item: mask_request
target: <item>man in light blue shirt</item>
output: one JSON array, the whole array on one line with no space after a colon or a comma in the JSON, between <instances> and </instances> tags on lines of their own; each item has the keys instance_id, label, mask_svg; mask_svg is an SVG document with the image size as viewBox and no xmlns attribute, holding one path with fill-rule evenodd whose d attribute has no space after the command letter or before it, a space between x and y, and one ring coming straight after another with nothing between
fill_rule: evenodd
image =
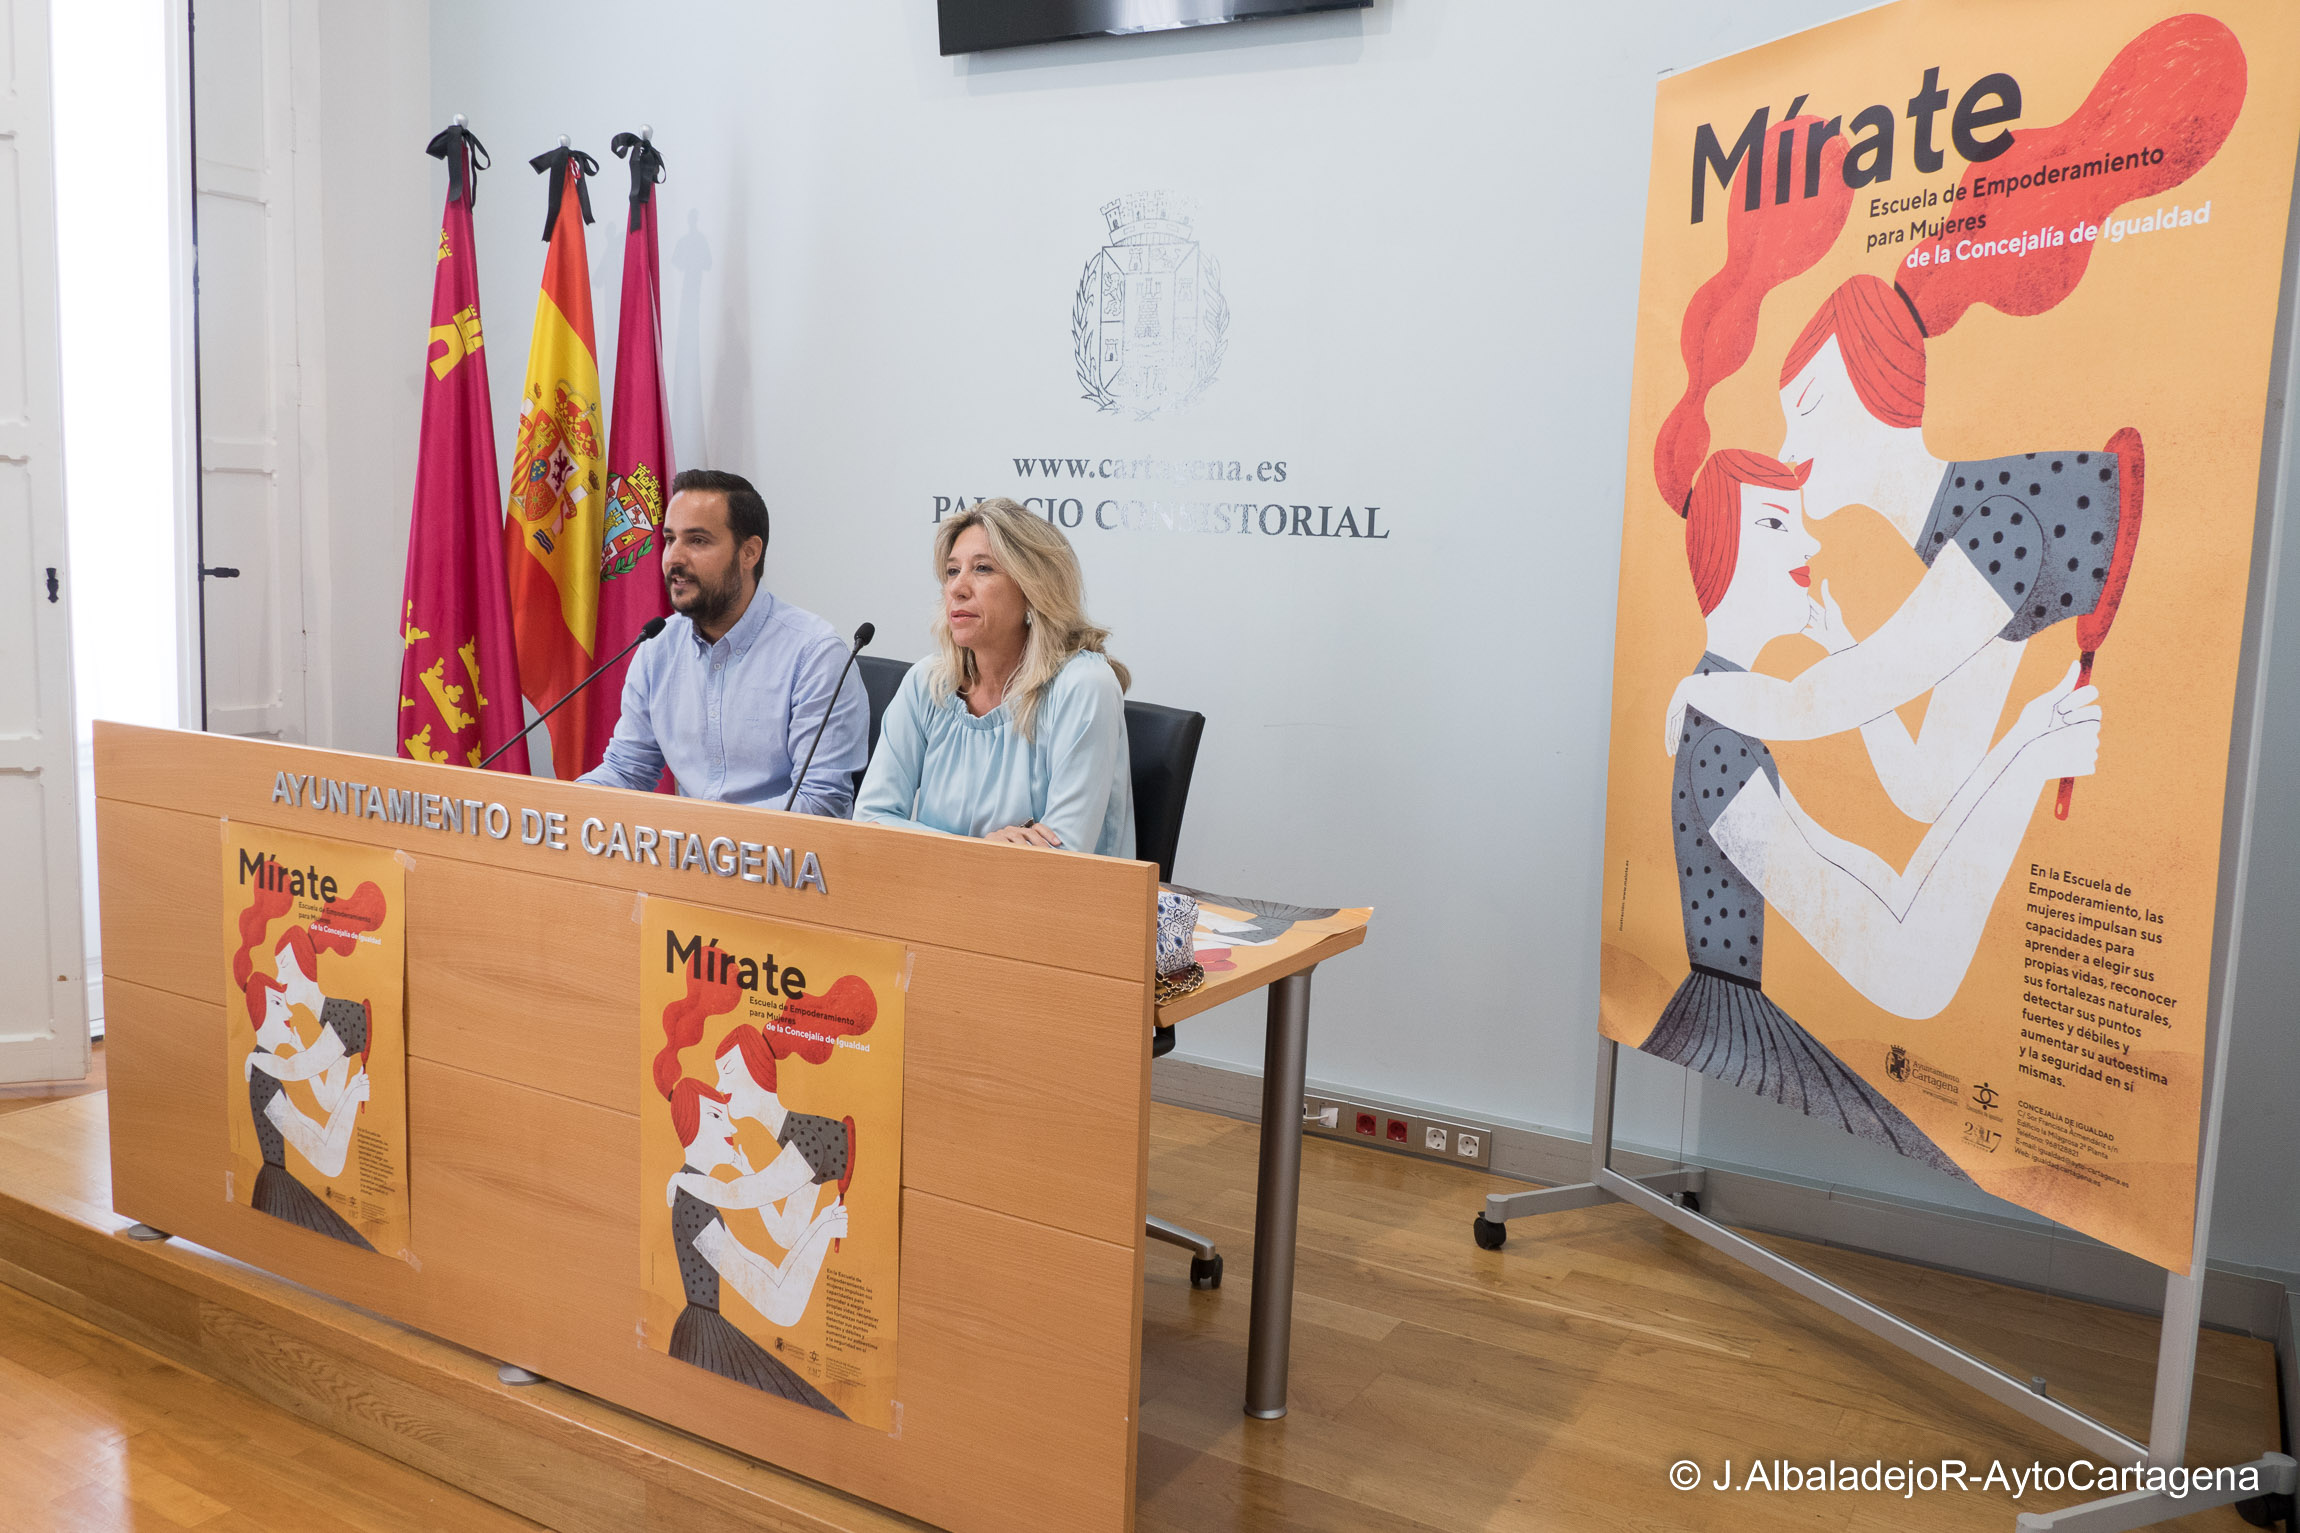
<instances>
[{"instance_id":1,"label":"man in light blue shirt","mask_svg":"<svg viewBox=\"0 0 2300 1533\"><path fill-rule=\"evenodd\" d=\"M859 682L843 688L826 726L825 716L849 649L824 619L779 600L763 588L763 562L769 534L768 508L748 481L732 473L690 469L675 476L662 530L662 567L674 613L660 634L637 649L625 677L620 717L600 763L580 781L650 791L668 766L681 796L781 808L820 725L823 736L793 810L844 818L851 810L853 777L867 758L867 695Z\"/></svg>"}]
</instances>

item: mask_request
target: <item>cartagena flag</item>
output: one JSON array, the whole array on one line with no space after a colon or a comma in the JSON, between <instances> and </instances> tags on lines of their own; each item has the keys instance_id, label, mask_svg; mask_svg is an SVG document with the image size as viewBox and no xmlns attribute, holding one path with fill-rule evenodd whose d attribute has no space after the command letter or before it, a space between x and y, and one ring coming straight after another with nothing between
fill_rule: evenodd
<instances>
[{"instance_id":1,"label":"cartagena flag","mask_svg":"<svg viewBox=\"0 0 2300 1533\"><path fill-rule=\"evenodd\" d=\"M629 644L648 620L671 612L661 569L660 531L673 469L661 351L658 246L654 186L662 177L662 158L649 140L625 132L612 139L613 153L630 161L631 187L615 368L615 383L599 569L598 610L594 654L613 655ZM600 760L618 719L627 656L593 683L585 755L586 769Z\"/></svg>"},{"instance_id":2,"label":"cartagena flag","mask_svg":"<svg viewBox=\"0 0 2300 1533\"><path fill-rule=\"evenodd\" d=\"M565 696L592 668L599 595L598 562L603 516L604 448L584 228L591 220L585 177L598 171L594 158L563 146L529 162L550 184L545 237L548 245L529 357L503 535L523 694L541 711ZM555 776L571 780L598 759L586 754L589 709L598 694L595 686L554 714L549 722Z\"/></svg>"},{"instance_id":3,"label":"cartagena flag","mask_svg":"<svg viewBox=\"0 0 2300 1533\"><path fill-rule=\"evenodd\" d=\"M402 613L403 663L395 735L401 757L475 765L521 731L520 687L498 530L499 483L476 276L471 209L478 171L488 161L484 148L460 123L439 133L426 151L448 163L449 187L440 230ZM506 751L500 763L506 770L529 771L524 742Z\"/></svg>"}]
</instances>

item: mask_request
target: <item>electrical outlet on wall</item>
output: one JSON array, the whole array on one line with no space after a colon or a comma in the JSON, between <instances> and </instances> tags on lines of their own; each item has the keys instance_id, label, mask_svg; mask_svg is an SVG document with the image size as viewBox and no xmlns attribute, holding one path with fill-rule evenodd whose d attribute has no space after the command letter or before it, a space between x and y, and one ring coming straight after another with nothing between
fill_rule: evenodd
<instances>
[{"instance_id":1,"label":"electrical outlet on wall","mask_svg":"<svg viewBox=\"0 0 2300 1533\"><path fill-rule=\"evenodd\" d=\"M1402 1107L1306 1094L1304 1100L1302 1128L1305 1134L1379 1146L1383 1149L1456 1164L1489 1167L1492 1130Z\"/></svg>"}]
</instances>

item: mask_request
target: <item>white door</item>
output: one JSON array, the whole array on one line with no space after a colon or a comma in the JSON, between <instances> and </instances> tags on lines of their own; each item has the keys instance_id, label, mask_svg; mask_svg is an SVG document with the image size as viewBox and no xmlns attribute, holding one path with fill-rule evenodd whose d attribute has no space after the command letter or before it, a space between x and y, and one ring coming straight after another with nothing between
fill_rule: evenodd
<instances>
[{"instance_id":1,"label":"white door","mask_svg":"<svg viewBox=\"0 0 2300 1533\"><path fill-rule=\"evenodd\" d=\"M200 511L207 728L218 734L308 740L299 408L296 185L298 130L292 105L291 7L287 0L194 0L191 6L199 333Z\"/></svg>"},{"instance_id":2,"label":"white door","mask_svg":"<svg viewBox=\"0 0 2300 1533\"><path fill-rule=\"evenodd\" d=\"M0 0L0 935L0 1083L78 1079L86 1072L87 1051L69 632L72 579L67 563L47 0Z\"/></svg>"}]
</instances>

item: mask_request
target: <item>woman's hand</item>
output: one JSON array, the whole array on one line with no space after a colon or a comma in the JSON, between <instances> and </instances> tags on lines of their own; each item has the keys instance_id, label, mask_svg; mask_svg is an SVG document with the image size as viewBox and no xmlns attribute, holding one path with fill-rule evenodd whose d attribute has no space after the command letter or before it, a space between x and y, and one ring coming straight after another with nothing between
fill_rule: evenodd
<instances>
[{"instance_id":1,"label":"woman's hand","mask_svg":"<svg viewBox=\"0 0 2300 1533\"><path fill-rule=\"evenodd\" d=\"M2074 720L2064 727L2056 728L2023 752L2023 759L2041 771L2044 781L2089 776L2096 771L2101 726L2098 707L2089 710L2090 718Z\"/></svg>"},{"instance_id":2,"label":"woman's hand","mask_svg":"<svg viewBox=\"0 0 2300 1533\"><path fill-rule=\"evenodd\" d=\"M2022 710L2008 736L2008 741L2018 740L2021 762L2049 779L2092 775L2096 766L2102 711L2097 687L2077 684L2081 668L2073 663L2060 681L2033 699Z\"/></svg>"},{"instance_id":3,"label":"woman's hand","mask_svg":"<svg viewBox=\"0 0 2300 1533\"><path fill-rule=\"evenodd\" d=\"M1818 597L1809 600L1809 617L1803 633L1817 641L1831 654L1839 653L1858 642L1847 626L1840 609L1830 592L1828 580L1821 581Z\"/></svg>"},{"instance_id":4,"label":"woman's hand","mask_svg":"<svg viewBox=\"0 0 2300 1533\"><path fill-rule=\"evenodd\" d=\"M987 841L1055 849L1062 848L1061 838L1048 827L1032 819L1019 826L1012 826L987 833L983 838Z\"/></svg>"},{"instance_id":5,"label":"woman's hand","mask_svg":"<svg viewBox=\"0 0 2300 1533\"><path fill-rule=\"evenodd\" d=\"M1665 751L1672 759L1677 754L1684 730L1684 718L1689 705L1706 680L1704 676L1697 674L1685 678L1678 684L1671 698L1665 717Z\"/></svg>"},{"instance_id":6,"label":"woman's hand","mask_svg":"<svg viewBox=\"0 0 2300 1533\"><path fill-rule=\"evenodd\" d=\"M847 1211L843 1201L837 1201L817 1215L811 1227L816 1230L825 1230L833 1239L841 1239L847 1235L849 1222Z\"/></svg>"}]
</instances>

